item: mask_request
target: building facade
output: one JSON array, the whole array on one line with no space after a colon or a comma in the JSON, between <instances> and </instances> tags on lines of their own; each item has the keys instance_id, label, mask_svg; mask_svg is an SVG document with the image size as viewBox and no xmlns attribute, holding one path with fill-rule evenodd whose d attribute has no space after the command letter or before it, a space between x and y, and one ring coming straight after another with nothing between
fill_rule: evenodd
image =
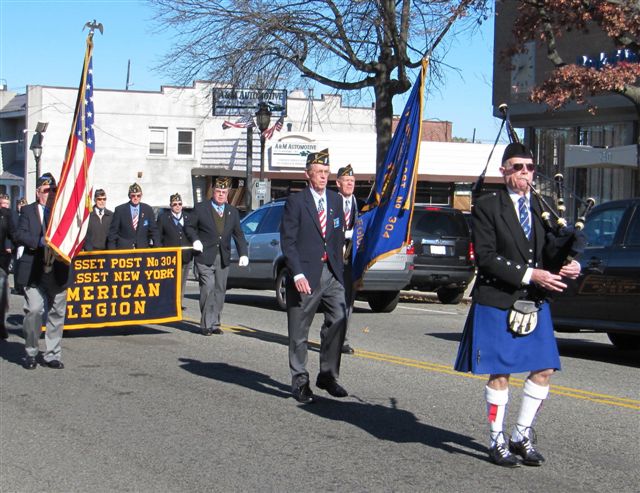
<instances>
[{"instance_id":1,"label":"building facade","mask_svg":"<svg viewBox=\"0 0 640 493\"><path fill-rule=\"evenodd\" d=\"M375 113L373 107L345 107L340 96L326 95L316 99L300 90L289 92L282 129L265 141L264 161L261 161L261 144L258 129L223 128L223 121L235 122L239 116L214 116L212 94L215 84L198 81L191 87L164 86L158 91L130 91L94 89L96 153L93 160L94 186L107 190L110 207L126 201L128 186L135 181L143 187L143 201L157 207L167 207L170 194L179 192L187 208L206 198L213 179L217 176L231 176L233 185L230 201L241 208L252 207L300 188L305 184L304 165L307 153L329 147L332 172L350 162L356 173L359 196L367 196L375 175ZM24 96L5 92L0 114L0 130L3 135L21 137L21 143L12 147L2 146L3 163L11 163L12 169L22 168L20 189L15 192L33 200L36 164L34 157L29 150L38 122L49 123L43 136L40 169L59 176L73 117L77 88L29 85ZM463 209L470 208L470 186L485 166L491 149L490 145L446 142L451 139L451 124L447 122L423 122L423 136L445 142L425 142L421 144L417 201L453 205ZM497 149L489 167L488 182L499 181L499 160L502 150ZM272 116L271 125L278 119Z\"/></svg>"},{"instance_id":2,"label":"building facade","mask_svg":"<svg viewBox=\"0 0 640 493\"><path fill-rule=\"evenodd\" d=\"M569 104L561 110L550 112L546 106L530 102L529 97L532 89L546 79L554 67L546 56L546 47L532 42L527 43L525 53L515 55L509 60L504 60L502 54L513 42L512 26L516 17L518 2L497 0L495 15L493 107L495 117L500 115L498 108L503 102L508 104L512 122L515 127L523 128L526 142L532 149L542 174L552 178L557 172L564 175L566 187L580 197L594 197L597 203L640 195L640 172L638 166L638 115L633 104L622 96L611 93L593 97L590 102L597 107L595 114L590 113L586 105ZM557 48L565 60L577 63L581 60L597 60L616 56L616 48L608 37L595 29L588 34L573 32L559 38ZM575 198L567 198L569 210L573 215L580 208ZM541 179L538 184L545 194L550 194L551 188L549 181Z\"/></svg>"}]
</instances>

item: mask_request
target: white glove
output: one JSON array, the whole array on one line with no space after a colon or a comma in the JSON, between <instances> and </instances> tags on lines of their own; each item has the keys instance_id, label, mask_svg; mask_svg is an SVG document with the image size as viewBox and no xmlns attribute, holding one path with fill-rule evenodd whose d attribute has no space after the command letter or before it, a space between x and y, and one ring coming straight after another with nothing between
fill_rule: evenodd
<instances>
[{"instance_id":1,"label":"white glove","mask_svg":"<svg viewBox=\"0 0 640 493\"><path fill-rule=\"evenodd\" d=\"M353 229L345 231L345 239L352 239L353 233Z\"/></svg>"},{"instance_id":2,"label":"white glove","mask_svg":"<svg viewBox=\"0 0 640 493\"><path fill-rule=\"evenodd\" d=\"M192 247L195 251L199 252L203 252L203 245L201 241L200 240L196 240L193 244Z\"/></svg>"},{"instance_id":3,"label":"white glove","mask_svg":"<svg viewBox=\"0 0 640 493\"><path fill-rule=\"evenodd\" d=\"M238 263L239 267L245 267L249 265L249 258L246 256L241 256Z\"/></svg>"}]
</instances>

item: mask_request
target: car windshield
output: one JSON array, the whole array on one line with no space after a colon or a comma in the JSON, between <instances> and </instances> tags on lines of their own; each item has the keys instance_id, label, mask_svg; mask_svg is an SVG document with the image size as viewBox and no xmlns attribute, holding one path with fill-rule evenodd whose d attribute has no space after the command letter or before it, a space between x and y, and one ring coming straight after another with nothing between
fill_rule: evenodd
<instances>
[{"instance_id":1,"label":"car windshield","mask_svg":"<svg viewBox=\"0 0 640 493\"><path fill-rule=\"evenodd\" d=\"M462 214L451 213L447 211L437 210L414 210L411 231L413 237L433 236L448 237L465 237L469 235L467 224Z\"/></svg>"}]
</instances>

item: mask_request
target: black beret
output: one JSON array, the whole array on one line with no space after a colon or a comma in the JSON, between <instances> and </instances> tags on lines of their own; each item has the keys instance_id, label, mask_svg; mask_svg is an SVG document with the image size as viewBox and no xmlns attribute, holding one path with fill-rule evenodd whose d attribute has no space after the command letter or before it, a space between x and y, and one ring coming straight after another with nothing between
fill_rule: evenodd
<instances>
[{"instance_id":1,"label":"black beret","mask_svg":"<svg viewBox=\"0 0 640 493\"><path fill-rule=\"evenodd\" d=\"M337 175L338 177L347 176L354 176L353 168L349 163L347 166L339 168Z\"/></svg>"},{"instance_id":2,"label":"black beret","mask_svg":"<svg viewBox=\"0 0 640 493\"><path fill-rule=\"evenodd\" d=\"M51 174L52 173L45 173L36 180L36 188L40 188L41 186L48 185L55 188L56 186L56 182L54 178Z\"/></svg>"},{"instance_id":3,"label":"black beret","mask_svg":"<svg viewBox=\"0 0 640 493\"><path fill-rule=\"evenodd\" d=\"M315 153L311 153L307 155L307 159L306 163L307 167L309 167L314 164L320 164L325 166L329 166L329 148L322 150Z\"/></svg>"},{"instance_id":4,"label":"black beret","mask_svg":"<svg viewBox=\"0 0 640 493\"><path fill-rule=\"evenodd\" d=\"M520 143L510 143L505 149L502 159L502 163L503 163L512 158L516 157L533 159L531 151L524 145Z\"/></svg>"}]
</instances>

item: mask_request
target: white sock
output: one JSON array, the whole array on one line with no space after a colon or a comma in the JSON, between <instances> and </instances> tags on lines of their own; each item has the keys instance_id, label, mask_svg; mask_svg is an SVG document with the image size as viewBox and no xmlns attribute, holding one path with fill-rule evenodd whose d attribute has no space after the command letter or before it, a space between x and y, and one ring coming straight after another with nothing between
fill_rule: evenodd
<instances>
[{"instance_id":1,"label":"white sock","mask_svg":"<svg viewBox=\"0 0 640 493\"><path fill-rule=\"evenodd\" d=\"M540 386L527 379L523 388L524 392L520 412L512 434L512 440L516 442L522 441L524 437L529 437L528 428L532 426L536 414L544 399L548 396L549 390L549 386Z\"/></svg>"},{"instance_id":2,"label":"white sock","mask_svg":"<svg viewBox=\"0 0 640 493\"><path fill-rule=\"evenodd\" d=\"M485 386L485 399L487 403L487 412L490 428L491 443L490 446L493 447L497 442L504 443L503 426L504 418L509 397L509 393L508 389L498 390Z\"/></svg>"}]
</instances>

